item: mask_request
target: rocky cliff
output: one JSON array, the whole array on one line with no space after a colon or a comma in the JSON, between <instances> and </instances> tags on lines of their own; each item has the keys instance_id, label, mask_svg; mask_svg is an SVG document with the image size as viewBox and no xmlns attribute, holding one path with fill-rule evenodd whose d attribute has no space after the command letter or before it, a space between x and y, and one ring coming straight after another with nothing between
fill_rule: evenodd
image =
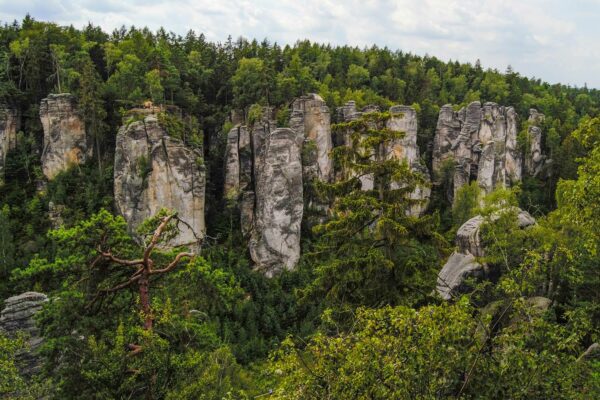
<instances>
[{"instance_id":1,"label":"rocky cliff","mask_svg":"<svg viewBox=\"0 0 600 400\"><path fill-rule=\"evenodd\" d=\"M239 125L233 128L227 135L225 175L225 192L227 197L239 203L242 232L248 240L249 251L256 268L269 276L283 269L290 269L295 266L300 256L300 231L304 207L303 192L303 179L302 150L305 143L305 132L304 115L296 115L296 129L286 128L276 128L271 118L271 110L267 108L259 121L254 121L251 126ZM310 166L310 175L324 173L316 162Z\"/></svg>"},{"instance_id":2,"label":"rocky cliff","mask_svg":"<svg viewBox=\"0 0 600 400\"><path fill-rule=\"evenodd\" d=\"M332 149L331 122L331 118L329 110L323 99L318 94L311 94L298 98L293 102L291 110L292 111L289 124L290 128L303 138L303 174L305 179L318 179L325 182L331 181L333 177L333 163L329 153Z\"/></svg>"},{"instance_id":3,"label":"rocky cliff","mask_svg":"<svg viewBox=\"0 0 600 400\"><path fill-rule=\"evenodd\" d=\"M116 141L114 172L114 194L116 207L126 220L132 232L146 219L156 214L160 209L165 208L177 211L179 217L184 223L179 226L180 234L168 243L173 246L186 245L196 249L205 231L204 207L205 197L205 172L202 155L199 151L189 148L180 140L170 137L164 128L160 126L156 114L150 113L146 115L133 115L119 130Z\"/></svg>"},{"instance_id":4,"label":"rocky cliff","mask_svg":"<svg viewBox=\"0 0 600 400\"><path fill-rule=\"evenodd\" d=\"M469 182L476 180L483 191L488 193L499 187L509 186L521 180L522 172L522 155L517 143L517 124L518 116L513 108L501 106L495 103L486 102L483 106L478 102L473 102L456 113L451 105L446 105L441 108L438 120L433 146L433 156L432 165L436 183L439 184L444 168L451 168L452 182L448 197L452 198L458 189Z\"/></svg>"},{"instance_id":5,"label":"rocky cliff","mask_svg":"<svg viewBox=\"0 0 600 400\"><path fill-rule=\"evenodd\" d=\"M544 122L545 116L534 109L530 109L527 127L526 150L525 155L524 172L531 176L538 176L542 170L546 160L542 152L542 131L540 125Z\"/></svg>"},{"instance_id":6,"label":"rocky cliff","mask_svg":"<svg viewBox=\"0 0 600 400\"><path fill-rule=\"evenodd\" d=\"M43 172L48 179L53 179L57 174L73 165L77 165L85 162L89 155L88 140L86 136L85 125L78 109L77 101L73 95L66 94L51 94L40 102L40 116L44 133L44 141L41 161Z\"/></svg>"},{"instance_id":7,"label":"rocky cliff","mask_svg":"<svg viewBox=\"0 0 600 400\"><path fill-rule=\"evenodd\" d=\"M8 298L4 303L4 308L0 314L0 330L4 331L9 337L15 337L20 333L25 334L28 342L28 348L17 356L17 364L24 376L30 377L38 371L41 367L41 361L36 353L43 340L40 335L39 329L36 326L34 316L42 307L44 302L48 300L45 294L34 292L26 292L22 294Z\"/></svg>"},{"instance_id":8,"label":"rocky cliff","mask_svg":"<svg viewBox=\"0 0 600 400\"><path fill-rule=\"evenodd\" d=\"M7 105L0 105L0 184L3 182L6 159L8 152L16 147L17 133L19 129L19 116L17 110Z\"/></svg>"}]
</instances>

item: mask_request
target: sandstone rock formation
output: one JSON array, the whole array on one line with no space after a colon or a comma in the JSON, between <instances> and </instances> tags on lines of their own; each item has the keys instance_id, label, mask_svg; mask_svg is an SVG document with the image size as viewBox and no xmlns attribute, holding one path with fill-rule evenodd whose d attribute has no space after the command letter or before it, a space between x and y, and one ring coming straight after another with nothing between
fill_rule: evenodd
<instances>
[{"instance_id":1,"label":"sandstone rock formation","mask_svg":"<svg viewBox=\"0 0 600 400\"><path fill-rule=\"evenodd\" d=\"M303 163L304 177L307 179L318 179L325 182L331 181L333 174L333 163L329 153L332 149L331 120L329 109L323 99L318 94L309 94L311 95L301 97L295 100L292 105L292 112L289 125L292 129L304 138L303 149L304 158Z\"/></svg>"},{"instance_id":2,"label":"sandstone rock formation","mask_svg":"<svg viewBox=\"0 0 600 400\"><path fill-rule=\"evenodd\" d=\"M428 171L426 167L421 161L417 140L418 123L416 110L412 107L400 105L390 107L389 112L391 116L386 125L390 130L405 133L404 137L392 141L385 150L385 157L406 161L411 168L413 172L421 175L427 183L424 185L418 185L410 195L411 199L416 203L410 207L409 214L416 216L421 215L427 207L431 192L431 188L428 184L430 180ZM392 189L398 188L398 183L392 183Z\"/></svg>"},{"instance_id":3,"label":"sandstone rock formation","mask_svg":"<svg viewBox=\"0 0 600 400\"><path fill-rule=\"evenodd\" d=\"M36 352L43 340L35 323L34 315L42 308L44 302L48 300L45 294L34 292L26 292L19 295L11 297L5 300L3 309L0 314L0 330L4 331L9 337L15 337L20 333L25 334L29 345L27 349L18 355L17 364L24 376L30 377L40 369L41 365L41 361Z\"/></svg>"},{"instance_id":4,"label":"sandstone rock formation","mask_svg":"<svg viewBox=\"0 0 600 400\"><path fill-rule=\"evenodd\" d=\"M488 266L479 262L476 258L485 256L485 250L482 245L480 235L480 229L485 220L483 217L478 215L470 219L459 228L456 234L456 240L457 249L450 257L439 273L438 276L436 289L438 293L443 299L448 300L467 289L466 284L466 280L470 278L480 279L485 277L488 273ZM535 224L535 219L527 212L522 210L518 210L517 217L517 223L520 228L525 228ZM498 215L491 217L491 222L497 219Z\"/></svg>"},{"instance_id":5,"label":"sandstone rock formation","mask_svg":"<svg viewBox=\"0 0 600 400\"><path fill-rule=\"evenodd\" d=\"M416 111L412 107L401 105L396 105L389 108L390 118L386 123L389 130L406 133L402 138L392 140L382 151L384 153L376 156L385 159L394 159L406 161L411 168L413 172L420 174L427 184L417 186L410 196L415 202L408 213L416 216L422 214L426 209L431 192L429 185L429 173L426 167L421 161L417 140L418 123ZM366 106L362 112L358 112L354 101L349 101L344 106L337 109L337 117L340 121L347 122L360 118L361 114L380 110L375 106ZM371 190L374 186L374 176L367 175L360 178L363 190ZM351 145L348 132L339 139L340 145ZM395 189L399 188L399 183L392 183L391 188Z\"/></svg>"},{"instance_id":6,"label":"sandstone rock formation","mask_svg":"<svg viewBox=\"0 0 600 400\"><path fill-rule=\"evenodd\" d=\"M517 114L512 107L499 106L495 103L486 102L483 106L478 102L474 102L456 113L450 105L445 105L440 110L433 147L433 169L437 184L439 184L445 163L451 162L452 174L452 189L448 196L452 198L458 189L475 179L486 194L497 188L508 186L521 180L522 170L522 158L517 143Z\"/></svg>"},{"instance_id":7,"label":"sandstone rock formation","mask_svg":"<svg viewBox=\"0 0 600 400\"><path fill-rule=\"evenodd\" d=\"M270 109L264 109L262 119L254 122L251 127L239 124L228 133L226 151L225 180L225 194L231 199L237 199L239 203L242 232L249 241L249 250L256 269L262 271L268 276L272 276L280 270L294 268L300 256L300 231L304 207L303 196L303 178L302 149L305 142L305 124L299 125L304 117L298 119L296 129L286 128L275 128ZM314 163L312 172L320 173L319 165Z\"/></svg>"},{"instance_id":8,"label":"sandstone rock formation","mask_svg":"<svg viewBox=\"0 0 600 400\"><path fill-rule=\"evenodd\" d=\"M0 105L0 184L3 182L6 159L8 152L12 150L16 147L17 135L19 128L19 116L16 109L13 108L6 105Z\"/></svg>"},{"instance_id":9,"label":"sandstone rock formation","mask_svg":"<svg viewBox=\"0 0 600 400\"><path fill-rule=\"evenodd\" d=\"M52 179L60 172L73 165L77 165L85 162L89 155L88 140L86 136L85 125L79 111L75 97L70 94L51 94L40 102L40 116L44 133L44 145L41 159L43 172L48 179Z\"/></svg>"},{"instance_id":10,"label":"sandstone rock formation","mask_svg":"<svg viewBox=\"0 0 600 400\"><path fill-rule=\"evenodd\" d=\"M544 121L545 116L534 109L530 109L529 114L527 134L527 150L525 156L524 171L531 176L537 176L541 171L545 161L545 158L542 153L542 131L539 125Z\"/></svg>"},{"instance_id":11,"label":"sandstone rock formation","mask_svg":"<svg viewBox=\"0 0 600 400\"><path fill-rule=\"evenodd\" d=\"M178 211L178 216L184 223L179 226L180 234L169 242L170 246L187 245L196 250L205 232L204 205L205 201L205 170L200 151L187 147L181 140L169 137L164 128L159 125L156 114L151 113L144 116L142 120L130 121L121 127L117 135L114 170L114 193L116 206L127 222L132 232L146 219L154 215L162 208Z\"/></svg>"},{"instance_id":12,"label":"sandstone rock formation","mask_svg":"<svg viewBox=\"0 0 600 400\"><path fill-rule=\"evenodd\" d=\"M303 189L301 152L304 138L302 134L288 128L278 128L272 131L264 130L257 130L253 136L255 205L253 220L254 224L249 246L251 255L258 269L263 271L268 276L281 269L291 269L295 267L300 255L300 231L303 213Z\"/></svg>"}]
</instances>

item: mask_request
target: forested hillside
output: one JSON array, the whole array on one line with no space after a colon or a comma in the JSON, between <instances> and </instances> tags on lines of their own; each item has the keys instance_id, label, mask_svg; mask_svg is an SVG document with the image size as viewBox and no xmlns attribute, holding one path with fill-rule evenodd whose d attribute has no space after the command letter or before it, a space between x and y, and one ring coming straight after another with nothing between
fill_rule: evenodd
<instances>
[{"instance_id":1,"label":"forested hillside","mask_svg":"<svg viewBox=\"0 0 600 400\"><path fill-rule=\"evenodd\" d=\"M193 31L184 36L131 27L109 32L91 25L80 30L28 18L0 27L0 310L0 398L293 399L417 399L450 398L513 399L600 399L600 90L552 84L518 74L509 65L505 71L378 47L362 48L299 41L292 46L241 39L214 44Z\"/></svg>"}]
</instances>

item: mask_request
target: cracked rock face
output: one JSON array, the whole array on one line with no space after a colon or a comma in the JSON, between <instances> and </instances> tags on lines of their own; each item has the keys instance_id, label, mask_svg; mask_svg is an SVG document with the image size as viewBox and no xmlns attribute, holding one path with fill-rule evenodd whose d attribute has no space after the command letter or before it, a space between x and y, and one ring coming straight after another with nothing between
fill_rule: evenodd
<instances>
[{"instance_id":1,"label":"cracked rock face","mask_svg":"<svg viewBox=\"0 0 600 400\"><path fill-rule=\"evenodd\" d=\"M142 120L123 125L117 133L114 172L114 193L116 206L127 222L132 233L146 219L153 216L163 208L178 211L178 216L185 224L179 224L180 234L169 242L170 246L186 245L197 250L199 240L203 237L205 230L204 208L205 198L205 172L200 151L187 147L182 141L169 137L166 131L159 125L156 115L152 114L145 116Z\"/></svg>"},{"instance_id":2,"label":"cracked rock face","mask_svg":"<svg viewBox=\"0 0 600 400\"><path fill-rule=\"evenodd\" d=\"M385 150L385 156L391 158L406 161L411 168L413 172L422 175L427 182L429 182L429 173L425 165L421 163L421 159L417 142L417 133L418 127L417 114L414 108L407 106L397 105L391 107L389 111L391 116L386 125L390 130L405 133L404 137L392 140ZM415 216L421 215L427 207L431 192L429 185L418 185L410 195L411 199L415 200L415 204L410 207L409 214ZM391 188L395 189L399 188L398 184L392 183Z\"/></svg>"},{"instance_id":3,"label":"cracked rock face","mask_svg":"<svg viewBox=\"0 0 600 400\"><path fill-rule=\"evenodd\" d=\"M84 163L89 156L89 151L84 122L80 114L75 97L70 94L51 94L46 98L42 100L40 106L40 117L44 133L44 145L41 159L43 172L48 179L53 179L56 175L72 166Z\"/></svg>"},{"instance_id":4,"label":"cracked rock face","mask_svg":"<svg viewBox=\"0 0 600 400\"><path fill-rule=\"evenodd\" d=\"M11 297L5 300L3 309L0 314L0 330L4 331L8 337L14 338L20 333L24 333L27 338L29 346L27 350L17 355L17 364L24 376L30 377L40 370L41 366L41 361L36 353L43 340L40 334L39 330L36 326L34 316L42 307L44 302L48 301L47 296L41 293L33 292L26 292L19 295Z\"/></svg>"},{"instance_id":5,"label":"cracked rock face","mask_svg":"<svg viewBox=\"0 0 600 400\"><path fill-rule=\"evenodd\" d=\"M293 128L275 128L275 123L270 120L270 110L263 110L264 118L251 126L239 125L235 127L228 133L226 150L225 173L225 192L232 199L237 199L240 212L242 233L248 240L249 251L256 268L269 277L284 269L293 269L299 260L301 225L304 210L302 150L305 140L305 126ZM312 172L319 173L318 163L314 163ZM304 120L299 118L298 124Z\"/></svg>"},{"instance_id":6,"label":"cracked rock face","mask_svg":"<svg viewBox=\"0 0 600 400\"><path fill-rule=\"evenodd\" d=\"M451 200L460 187L476 180L479 186L485 193L489 193L498 187L505 187L521 180L522 174L522 156L517 144L517 123L518 117L513 107L505 107L489 102L482 105L478 102L473 102L456 113L450 105L446 105L441 108L437 125L433 151L433 167L436 183L440 185L440 178L443 173L442 169L448 163L453 167L452 176L452 190L447 195Z\"/></svg>"},{"instance_id":7,"label":"cracked rock face","mask_svg":"<svg viewBox=\"0 0 600 400\"><path fill-rule=\"evenodd\" d=\"M525 157L525 172L531 176L538 176L545 162L545 158L542 152L542 131L540 127L546 117L534 109L530 109L529 113L527 134L528 148Z\"/></svg>"},{"instance_id":8,"label":"cracked rock face","mask_svg":"<svg viewBox=\"0 0 600 400\"><path fill-rule=\"evenodd\" d=\"M304 163L304 170L305 178L310 179L318 179L324 182L330 182L333 176L333 162L329 155L332 148L331 119L329 110L324 100L318 94L309 94L311 95L301 97L295 100L292 105L292 111L289 126L304 138L304 146L306 159Z\"/></svg>"},{"instance_id":9,"label":"cracked rock face","mask_svg":"<svg viewBox=\"0 0 600 400\"><path fill-rule=\"evenodd\" d=\"M17 135L19 128L19 117L16 109L13 108L6 105L0 105L0 185L2 181L3 183L6 158L9 152L16 147Z\"/></svg>"},{"instance_id":10,"label":"cracked rock face","mask_svg":"<svg viewBox=\"0 0 600 400\"><path fill-rule=\"evenodd\" d=\"M447 261L441 270L438 275L436 290L441 297L446 300L450 300L454 295L465 292L468 288L466 282L469 278L482 279L486 277L488 273L488 266L477 261L477 257L483 257L485 254L485 250L482 245L480 235L481 226L486 221L482 216L478 215L465 222L458 230L455 237L457 248ZM535 224L535 219L527 212L519 209L517 213L517 220L518 226L522 229ZM500 215L495 215L491 217L491 222L498 219Z\"/></svg>"},{"instance_id":11,"label":"cracked rock face","mask_svg":"<svg viewBox=\"0 0 600 400\"><path fill-rule=\"evenodd\" d=\"M272 131L257 131L253 138L253 144L255 160L254 172L255 184L255 197L254 226L249 246L252 258L256 264L257 269L262 270L269 276L281 269L293 269L299 260L300 252L300 231L303 212L303 192L301 152L303 140L303 135L289 128L278 128Z\"/></svg>"}]
</instances>

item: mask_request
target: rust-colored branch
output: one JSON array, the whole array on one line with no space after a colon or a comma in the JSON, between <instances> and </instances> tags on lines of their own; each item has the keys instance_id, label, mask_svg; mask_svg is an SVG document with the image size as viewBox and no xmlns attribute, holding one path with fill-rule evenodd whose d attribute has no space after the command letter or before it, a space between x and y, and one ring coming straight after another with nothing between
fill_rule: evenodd
<instances>
[{"instance_id":1,"label":"rust-colored branch","mask_svg":"<svg viewBox=\"0 0 600 400\"><path fill-rule=\"evenodd\" d=\"M156 245L160 239L163 232L166 228L171 219L176 215L172 214L161 218L161 222L155 231L149 244L145 250L143 258L144 264L148 265L150 255Z\"/></svg>"}]
</instances>

